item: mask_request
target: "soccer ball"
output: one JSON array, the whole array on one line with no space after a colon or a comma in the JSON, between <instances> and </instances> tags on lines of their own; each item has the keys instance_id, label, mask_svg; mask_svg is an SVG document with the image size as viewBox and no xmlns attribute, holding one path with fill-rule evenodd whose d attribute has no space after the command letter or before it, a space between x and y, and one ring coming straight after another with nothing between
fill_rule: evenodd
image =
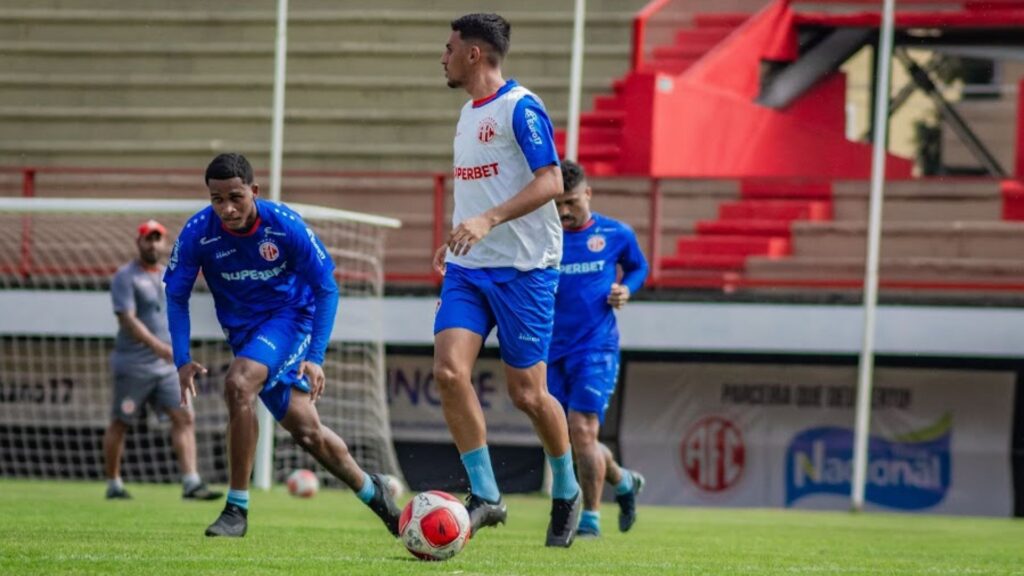
<instances>
[{"instance_id":1,"label":"soccer ball","mask_svg":"<svg viewBox=\"0 0 1024 576\"><path fill-rule=\"evenodd\" d=\"M402 481L396 477L392 475L385 474L384 476L387 488L392 498L397 499L401 498L405 492L405 487Z\"/></svg>"},{"instance_id":2,"label":"soccer ball","mask_svg":"<svg viewBox=\"0 0 1024 576\"><path fill-rule=\"evenodd\" d=\"M423 560L447 560L460 552L469 540L471 533L471 528L469 515L463 503L450 494L440 491L427 491L416 495L404 508L399 521L399 534L406 548L416 557Z\"/></svg>"},{"instance_id":3,"label":"soccer ball","mask_svg":"<svg viewBox=\"0 0 1024 576\"><path fill-rule=\"evenodd\" d=\"M309 498L313 496L318 492L319 486L319 480L315 473L307 469L295 469L288 477L286 482L289 493L293 496L304 498Z\"/></svg>"}]
</instances>

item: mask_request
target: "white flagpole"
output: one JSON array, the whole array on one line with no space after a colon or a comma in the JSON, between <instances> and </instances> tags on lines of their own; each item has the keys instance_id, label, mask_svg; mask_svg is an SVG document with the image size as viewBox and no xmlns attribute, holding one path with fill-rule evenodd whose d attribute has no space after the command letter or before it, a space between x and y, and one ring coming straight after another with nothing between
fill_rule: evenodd
<instances>
[{"instance_id":1,"label":"white flagpole","mask_svg":"<svg viewBox=\"0 0 1024 576\"><path fill-rule=\"evenodd\" d=\"M863 510L865 496L873 378L875 325L877 302L880 243L886 160L886 147L889 110L890 86L890 71L893 47L894 9L895 0L884 0L877 59L878 76L876 83L874 118L875 122L871 179L868 237L863 301L864 315L863 343L860 355L856 409L855 440L853 459L853 476L851 490L852 508L857 511Z\"/></svg>"},{"instance_id":2,"label":"white flagpole","mask_svg":"<svg viewBox=\"0 0 1024 576\"><path fill-rule=\"evenodd\" d=\"M568 120L565 149L565 157L574 161L578 159L579 124L584 43L584 30L586 7L586 0L575 0L575 9L571 63Z\"/></svg>"},{"instance_id":3,"label":"white flagpole","mask_svg":"<svg viewBox=\"0 0 1024 576\"><path fill-rule=\"evenodd\" d=\"M269 199L276 202L281 200L281 181L283 146L284 112L287 46L288 0L278 0L273 97L271 157L270 162L270 182ZM273 455L275 422L271 414L261 402L257 402L258 410L259 431L253 475L253 486L268 491L272 483Z\"/></svg>"}]
</instances>

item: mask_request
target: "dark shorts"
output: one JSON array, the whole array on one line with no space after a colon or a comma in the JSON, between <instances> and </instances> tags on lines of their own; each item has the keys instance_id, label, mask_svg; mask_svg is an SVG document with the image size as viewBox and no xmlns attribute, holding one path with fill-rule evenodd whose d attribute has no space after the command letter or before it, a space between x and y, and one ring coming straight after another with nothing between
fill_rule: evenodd
<instances>
[{"instance_id":1,"label":"dark shorts","mask_svg":"<svg viewBox=\"0 0 1024 576\"><path fill-rule=\"evenodd\" d=\"M162 376L140 376L124 373L114 373L114 389L111 410L111 417L127 424L134 424L144 412L144 407L148 405L160 411L181 409L180 401L181 393L177 373L171 372Z\"/></svg>"},{"instance_id":2,"label":"dark shorts","mask_svg":"<svg viewBox=\"0 0 1024 576\"><path fill-rule=\"evenodd\" d=\"M618 352L591 352L568 356L549 364L547 374L548 391L560 402L565 409L587 414L596 414L602 424L617 383L619 368L619 356Z\"/></svg>"}]
</instances>

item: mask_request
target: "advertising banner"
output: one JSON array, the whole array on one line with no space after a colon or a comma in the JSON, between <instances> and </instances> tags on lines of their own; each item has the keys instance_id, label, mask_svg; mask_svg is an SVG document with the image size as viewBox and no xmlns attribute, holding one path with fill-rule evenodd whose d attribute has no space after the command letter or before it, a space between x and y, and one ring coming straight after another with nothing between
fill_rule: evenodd
<instances>
[{"instance_id":1,"label":"advertising banner","mask_svg":"<svg viewBox=\"0 0 1024 576\"><path fill-rule=\"evenodd\" d=\"M856 366L714 363L630 362L627 367L621 426L621 446L625 464L645 472L649 485L642 497L645 503L705 506L786 507L813 509L849 509L857 371ZM1012 371L878 367L875 372L865 506L878 510L1009 516L1013 512L1009 446L1016 375Z\"/></svg>"},{"instance_id":2,"label":"advertising banner","mask_svg":"<svg viewBox=\"0 0 1024 576\"><path fill-rule=\"evenodd\" d=\"M393 438L398 441L450 443L451 439L441 406L440 391L432 376L433 357L425 355L400 355L390 354L387 358L387 394ZM482 408L487 425L488 443L495 444L529 446L539 446L539 441L528 418L515 407L508 395L505 376L500 360L493 358L479 358L471 378Z\"/></svg>"}]
</instances>

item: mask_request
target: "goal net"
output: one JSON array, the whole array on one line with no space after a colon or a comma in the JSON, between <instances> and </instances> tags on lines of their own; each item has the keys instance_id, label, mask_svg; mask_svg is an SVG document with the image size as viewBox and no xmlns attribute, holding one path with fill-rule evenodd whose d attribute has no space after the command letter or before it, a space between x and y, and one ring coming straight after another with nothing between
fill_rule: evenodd
<instances>
[{"instance_id":1,"label":"goal net","mask_svg":"<svg viewBox=\"0 0 1024 576\"><path fill-rule=\"evenodd\" d=\"M109 361L117 328L109 291L111 277L118 267L138 256L135 236L139 223L153 217L166 226L172 242L188 217L206 205L190 201L166 200L0 198L0 477L98 479L103 477L102 435L110 420L113 383ZM324 364L328 387L317 405L323 422L344 437L357 461L368 470L399 474L391 438L384 382L381 301L383 290L383 249L386 230L400 225L397 220L308 205L290 204L319 235L335 261L341 297L337 321ZM198 467L205 480L227 482L226 411L222 397L224 378L232 356L214 315L212 300L200 275L192 299L192 356L210 370L197 383L199 394L195 401ZM121 475L129 482L167 482L181 479L170 441L170 424L163 415L149 409L127 435ZM326 485L340 484L317 466L280 426L276 426L271 475L279 483L294 467L317 469Z\"/></svg>"}]
</instances>

